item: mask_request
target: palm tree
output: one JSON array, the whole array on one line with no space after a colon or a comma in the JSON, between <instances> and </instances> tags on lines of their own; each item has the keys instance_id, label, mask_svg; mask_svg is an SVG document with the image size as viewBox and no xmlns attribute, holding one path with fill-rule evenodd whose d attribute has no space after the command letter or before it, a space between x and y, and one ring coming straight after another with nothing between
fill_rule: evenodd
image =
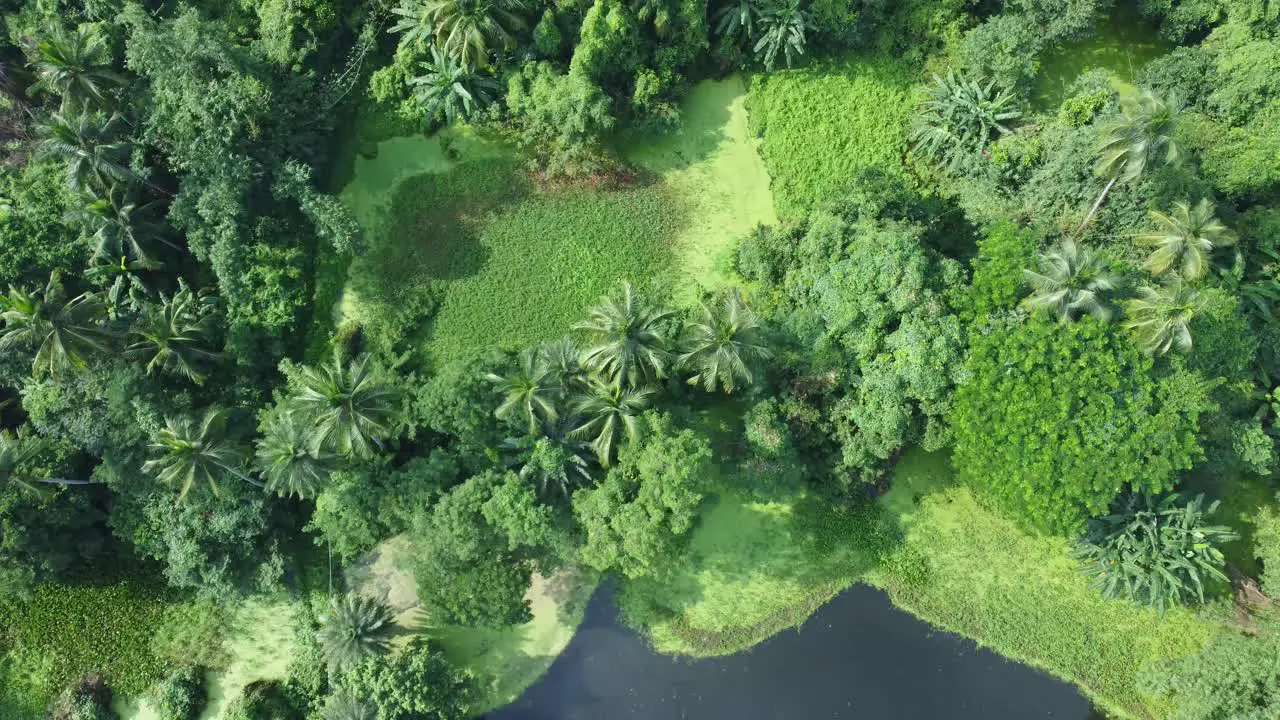
<instances>
[{"instance_id":1,"label":"palm tree","mask_svg":"<svg viewBox=\"0 0 1280 720\"><path fill-rule=\"evenodd\" d=\"M508 439L503 444L503 448L515 452L511 465L519 465L518 475L521 480L535 484L540 495L547 496L555 489L566 499L570 497L574 488L591 482L591 465L587 452L589 444L557 432L543 437L528 436Z\"/></svg>"},{"instance_id":2,"label":"palm tree","mask_svg":"<svg viewBox=\"0 0 1280 720\"><path fill-rule=\"evenodd\" d=\"M1207 271L1210 255L1215 248L1233 245L1237 238L1214 214L1214 205L1206 198L1202 198L1193 208L1187 202L1174 202L1172 213L1166 214L1152 210L1150 215L1158 231L1137 236L1138 243L1156 248L1143 267L1156 276L1175 270L1185 281L1194 281L1203 277Z\"/></svg>"},{"instance_id":3,"label":"palm tree","mask_svg":"<svg viewBox=\"0 0 1280 720\"><path fill-rule=\"evenodd\" d=\"M90 235L92 247L92 259L96 262L118 262L123 258L141 268L151 270L158 269L162 265L153 258L147 247L154 242L162 243L172 248L177 248L163 237L164 225L149 218L158 203L147 203L140 206L118 198L114 192L110 197L91 199L81 208L68 214L72 219L80 223Z\"/></svg>"},{"instance_id":4,"label":"palm tree","mask_svg":"<svg viewBox=\"0 0 1280 720\"><path fill-rule=\"evenodd\" d=\"M1105 295L1118 287L1119 280L1105 269L1103 261L1088 249L1081 247L1069 237L1063 239L1059 247L1039 256L1040 273L1024 268L1023 273L1034 292L1023 302L1028 308L1048 310L1065 322L1077 319L1081 313L1087 313L1103 321L1110 319L1111 311L1105 300Z\"/></svg>"},{"instance_id":5,"label":"palm tree","mask_svg":"<svg viewBox=\"0 0 1280 720\"><path fill-rule=\"evenodd\" d=\"M634 386L664 377L669 358L666 347L667 337L664 326L673 316L673 312L652 307L637 298L630 283L624 283L619 297L602 297L600 304L593 308L586 320L575 325L575 329L586 332L592 344L583 351L583 363L619 386L625 381Z\"/></svg>"},{"instance_id":6,"label":"palm tree","mask_svg":"<svg viewBox=\"0 0 1280 720\"><path fill-rule=\"evenodd\" d=\"M82 109L91 104L103 109L110 104L109 90L125 85L124 78L111 70L111 58L107 47L100 36L90 26L82 25L69 32L60 25L54 25L50 30L48 36L36 44L34 67L41 81L62 95L62 110Z\"/></svg>"},{"instance_id":7,"label":"palm tree","mask_svg":"<svg viewBox=\"0 0 1280 720\"><path fill-rule=\"evenodd\" d=\"M1108 182L1080 226L1081 231L1090 222L1117 181L1133 182L1145 174L1152 166L1174 164L1180 160L1181 152L1174 138L1178 108L1176 103L1155 96L1150 90L1142 89L1138 94L1121 97L1121 114L1103 128L1096 173L1101 177L1108 178Z\"/></svg>"},{"instance_id":8,"label":"palm tree","mask_svg":"<svg viewBox=\"0 0 1280 720\"><path fill-rule=\"evenodd\" d=\"M1139 296L1127 302L1126 309L1129 320L1124 324L1133 332L1137 343L1147 354L1163 354L1172 348L1185 352L1191 348L1192 342L1189 325L1203 303L1197 292L1179 280L1175 280L1158 288L1147 285L1140 287L1137 292Z\"/></svg>"},{"instance_id":9,"label":"palm tree","mask_svg":"<svg viewBox=\"0 0 1280 720\"><path fill-rule=\"evenodd\" d=\"M117 114L107 118L95 113L82 112L69 117L61 113L55 113L39 128L43 138L38 149L38 156L59 159L67 164L67 182L72 189L105 195L117 184L131 180L134 176L127 163L132 148L129 143L118 139L122 119Z\"/></svg>"},{"instance_id":10,"label":"palm tree","mask_svg":"<svg viewBox=\"0 0 1280 720\"><path fill-rule=\"evenodd\" d=\"M716 31L723 41L735 46L740 46L745 44L755 37L757 27L761 14L759 0L735 0L725 4L715 12Z\"/></svg>"},{"instance_id":11,"label":"palm tree","mask_svg":"<svg viewBox=\"0 0 1280 720\"><path fill-rule=\"evenodd\" d=\"M806 33L813 27L808 12L801 8L799 0L775 0L762 12L758 22L761 33L753 48L753 53L759 57L767 70L773 70L779 51L783 54L787 67L791 67L797 57L804 54L806 42Z\"/></svg>"},{"instance_id":12,"label":"palm tree","mask_svg":"<svg viewBox=\"0 0 1280 720\"><path fill-rule=\"evenodd\" d=\"M431 120L442 120L450 126L459 120L468 120L475 111L491 105L501 88L497 82L471 66L443 53L434 44L431 48L432 61L420 63L422 74L407 81L413 97Z\"/></svg>"},{"instance_id":13,"label":"palm tree","mask_svg":"<svg viewBox=\"0 0 1280 720\"><path fill-rule=\"evenodd\" d=\"M7 430L0 430L0 489L9 481L32 492L39 492L39 485L85 485L94 484L93 480L76 480L37 476L23 470L23 466L33 458L34 451L27 441L27 436L22 432L16 434Z\"/></svg>"},{"instance_id":14,"label":"palm tree","mask_svg":"<svg viewBox=\"0 0 1280 720\"><path fill-rule=\"evenodd\" d=\"M498 417L514 422L521 421L526 422L529 434L536 434L541 422L554 423L559 416L554 403L561 393L561 387L557 385L551 371L535 348L527 348L519 354L515 371L506 377L491 373L485 375L505 397L495 412Z\"/></svg>"},{"instance_id":15,"label":"palm tree","mask_svg":"<svg viewBox=\"0 0 1280 720\"><path fill-rule=\"evenodd\" d=\"M382 655L388 652L391 633L393 629L393 618L388 608L380 602L354 594L331 599L329 612L321 618L317 637L329 666L337 672L346 671L365 658Z\"/></svg>"},{"instance_id":16,"label":"palm tree","mask_svg":"<svg viewBox=\"0 0 1280 720\"><path fill-rule=\"evenodd\" d=\"M395 420L394 391L374 379L370 372L366 357L356 358L345 364L336 350L332 362L318 367L303 367L298 377L300 387L291 400L292 407L299 412L302 419L312 424L312 448L318 452L322 449L333 451L345 457L370 457L381 444L381 440L391 432Z\"/></svg>"},{"instance_id":17,"label":"palm tree","mask_svg":"<svg viewBox=\"0 0 1280 720\"><path fill-rule=\"evenodd\" d=\"M952 72L945 79L935 73L927 98L920 106L911 138L917 151L934 158L945 158L953 169L965 159L980 151L999 135L1010 132L1007 122L1019 118L1022 114L1014 108L1016 98L1008 88L997 88L994 79L984 84L973 78L959 78Z\"/></svg>"},{"instance_id":18,"label":"palm tree","mask_svg":"<svg viewBox=\"0 0 1280 720\"><path fill-rule=\"evenodd\" d=\"M640 416L649 405L649 400L654 391L650 388L623 388L617 385L597 381L591 383L587 391L575 404L575 410L581 417L580 423L569 435L574 438L593 438L591 443L601 463L606 466L610 465L619 441L624 437L630 443L639 442L641 430L639 420Z\"/></svg>"},{"instance_id":19,"label":"palm tree","mask_svg":"<svg viewBox=\"0 0 1280 720\"><path fill-rule=\"evenodd\" d=\"M207 349L213 335L212 320L212 298L208 296L201 297L183 283L180 290L171 297L160 296L161 302L148 308L131 332L135 340L126 349L126 356L146 363L147 374L160 370L185 377L197 384L203 384L206 375L199 367L199 362L216 359L218 354Z\"/></svg>"},{"instance_id":20,"label":"palm tree","mask_svg":"<svg viewBox=\"0 0 1280 720\"><path fill-rule=\"evenodd\" d=\"M150 444L154 457L143 464L142 469L164 483L179 488L181 501L195 485L207 485L215 495L219 492L221 481L227 473L261 488L260 483L247 476L241 469L245 455L244 448L226 437L226 413L219 409L211 408L205 411L199 422L188 416L166 417L164 427Z\"/></svg>"},{"instance_id":21,"label":"palm tree","mask_svg":"<svg viewBox=\"0 0 1280 720\"><path fill-rule=\"evenodd\" d=\"M267 489L280 496L293 495L303 499L314 497L324 485L333 467L334 456L324 450L313 447L310 436L310 428L293 413L286 411L273 416L257 445L256 460L257 468L266 482Z\"/></svg>"},{"instance_id":22,"label":"palm tree","mask_svg":"<svg viewBox=\"0 0 1280 720\"><path fill-rule=\"evenodd\" d=\"M588 374L582 363L582 352L571 338L566 337L547 342L540 347L541 357L555 384L561 388L562 393L569 394L585 388L587 384Z\"/></svg>"},{"instance_id":23,"label":"palm tree","mask_svg":"<svg viewBox=\"0 0 1280 720\"><path fill-rule=\"evenodd\" d=\"M5 323L0 330L0 352L26 346L36 346L32 373L38 378L46 373L55 375L65 370L85 367L88 356L106 353L109 334L102 324L106 308L94 293L84 293L68 301L57 272L51 274L43 292L30 293L11 286L7 296L0 296L0 319Z\"/></svg>"},{"instance_id":24,"label":"palm tree","mask_svg":"<svg viewBox=\"0 0 1280 720\"><path fill-rule=\"evenodd\" d=\"M375 720L375 713L368 704L347 693L332 695L326 700L321 713L322 720Z\"/></svg>"},{"instance_id":25,"label":"palm tree","mask_svg":"<svg viewBox=\"0 0 1280 720\"><path fill-rule=\"evenodd\" d=\"M694 373L688 382L692 385L700 384L709 392L721 386L726 393L734 393L740 380L746 386L754 381L750 367L751 361L770 358L772 353L764 343L761 325L757 317L746 304L737 290L733 289L726 293L721 304L713 307L701 303L701 319L688 326L685 341L686 350L677 360L681 366Z\"/></svg>"},{"instance_id":26,"label":"palm tree","mask_svg":"<svg viewBox=\"0 0 1280 720\"><path fill-rule=\"evenodd\" d=\"M429 39L444 52L463 64L475 67L487 67L491 55L496 49L513 47L514 33L526 26L518 13L525 8L521 0L408 0L392 10L402 19L392 28L392 32L404 32L406 41L423 42Z\"/></svg>"}]
</instances>

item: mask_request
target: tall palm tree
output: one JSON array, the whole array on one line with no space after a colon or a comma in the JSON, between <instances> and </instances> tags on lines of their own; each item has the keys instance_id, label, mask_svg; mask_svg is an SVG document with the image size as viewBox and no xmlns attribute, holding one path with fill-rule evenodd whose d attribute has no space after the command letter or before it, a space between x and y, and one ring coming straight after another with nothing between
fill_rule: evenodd
<instances>
[{"instance_id":1,"label":"tall palm tree","mask_svg":"<svg viewBox=\"0 0 1280 720\"><path fill-rule=\"evenodd\" d=\"M592 438L591 443L601 463L606 466L610 465L616 452L619 441L624 439L630 443L639 442L641 430L639 417L648 407L653 390L649 388L626 388L597 381L591 384L584 395L580 396L575 404L575 409L581 420L569 435L574 438Z\"/></svg>"},{"instance_id":2,"label":"tall palm tree","mask_svg":"<svg viewBox=\"0 0 1280 720\"><path fill-rule=\"evenodd\" d=\"M1133 333L1137 343L1147 354L1163 354L1174 348L1183 352L1190 350L1192 343L1189 327L1192 320L1204 303L1196 292L1180 280L1175 280L1158 288L1146 285L1138 289L1136 298L1129 300L1126 306L1128 320L1125 324Z\"/></svg>"},{"instance_id":3,"label":"tall palm tree","mask_svg":"<svg viewBox=\"0 0 1280 720\"><path fill-rule=\"evenodd\" d=\"M935 74L927 98L920 106L911 137L915 150L933 158L945 159L953 169L982 149L999 135L1010 131L1007 123L1020 117L1021 113L1015 108L1016 98L1008 88L997 88L994 79L983 84L976 78L957 77L953 71L945 78Z\"/></svg>"},{"instance_id":4,"label":"tall palm tree","mask_svg":"<svg viewBox=\"0 0 1280 720\"><path fill-rule=\"evenodd\" d=\"M514 34L525 27L525 22L518 13L525 9L522 0L408 0L392 10L402 19L392 28L392 32L405 32L407 40L422 42L430 38L434 45L463 64L478 67L487 67L494 51L514 46Z\"/></svg>"},{"instance_id":5,"label":"tall palm tree","mask_svg":"<svg viewBox=\"0 0 1280 720\"><path fill-rule=\"evenodd\" d=\"M363 659L388 653L394 617L384 604L356 594L349 594L344 597L336 597L332 599L327 613L321 618L317 638L330 667L336 671L341 672L349 669Z\"/></svg>"},{"instance_id":6,"label":"tall palm tree","mask_svg":"<svg viewBox=\"0 0 1280 720\"><path fill-rule=\"evenodd\" d=\"M370 705L348 693L344 693L328 696L320 716L322 720L375 720L376 714Z\"/></svg>"},{"instance_id":7,"label":"tall palm tree","mask_svg":"<svg viewBox=\"0 0 1280 720\"><path fill-rule=\"evenodd\" d=\"M146 363L147 374L160 370L185 377L197 384L203 384L206 375L200 368L200 362L216 359L218 354L208 349L213 333L212 298L196 294L184 283L179 291L171 297L160 295L160 304L149 306L131 332L134 341L126 349L126 356Z\"/></svg>"},{"instance_id":8,"label":"tall palm tree","mask_svg":"<svg viewBox=\"0 0 1280 720\"><path fill-rule=\"evenodd\" d=\"M1153 274L1162 275L1175 270L1185 281L1194 281L1203 277L1208 269L1210 255L1215 248L1233 245L1236 241L1235 234L1214 216L1214 206L1207 198L1203 198L1193 207L1185 202L1175 202L1171 213L1167 214L1152 210L1150 215L1158 231L1139 235L1137 239L1140 244L1156 248L1143 267Z\"/></svg>"},{"instance_id":9,"label":"tall palm tree","mask_svg":"<svg viewBox=\"0 0 1280 720\"><path fill-rule=\"evenodd\" d=\"M519 354L515 370L508 377L490 373L485 378L494 383L498 390L504 394L504 399L495 412L498 417L511 421L526 423L530 434L536 434L542 422L553 423L560 417L555 404L562 389L556 382L552 372L536 349L528 347Z\"/></svg>"},{"instance_id":10,"label":"tall palm tree","mask_svg":"<svg viewBox=\"0 0 1280 720\"><path fill-rule=\"evenodd\" d=\"M197 485L205 485L216 495L219 491L221 481L229 474L257 486L263 486L245 474L242 469L245 453L244 448L226 437L226 413L220 409L211 408L206 410L198 422L189 416L167 417L163 428L149 445L154 456L143 464L142 469L164 483L179 488L181 500Z\"/></svg>"},{"instance_id":11,"label":"tall palm tree","mask_svg":"<svg viewBox=\"0 0 1280 720\"><path fill-rule=\"evenodd\" d=\"M601 298L601 303L591 310L587 319L575 325L575 329L585 333L592 344L583 351L583 361L588 367L604 375L618 387L625 381L634 387L664 377L670 357L666 347L668 339L665 326L674 312L650 306L637 297L631 284L624 282L620 296Z\"/></svg>"},{"instance_id":12,"label":"tall palm tree","mask_svg":"<svg viewBox=\"0 0 1280 720\"><path fill-rule=\"evenodd\" d=\"M267 489L280 496L293 495L303 499L314 497L325 484L333 467L334 456L325 450L313 447L310 436L310 427L293 413L285 411L272 418L257 445L256 466L266 482Z\"/></svg>"},{"instance_id":13,"label":"tall palm tree","mask_svg":"<svg viewBox=\"0 0 1280 720\"><path fill-rule=\"evenodd\" d=\"M421 74L407 81L413 98L431 120L442 120L449 125L469 119L475 112L490 106L501 89L500 85L483 71L442 52L434 44L430 49L432 61L419 63Z\"/></svg>"},{"instance_id":14,"label":"tall palm tree","mask_svg":"<svg viewBox=\"0 0 1280 720\"><path fill-rule=\"evenodd\" d=\"M555 384L559 386L564 394L571 394L586 387L589 375L582 363L582 353L572 338L565 337L542 344L540 350L542 359Z\"/></svg>"},{"instance_id":15,"label":"tall palm tree","mask_svg":"<svg viewBox=\"0 0 1280 720\"><path fill-rule=\"evenodd\" d=\"M536 437L531 435L518 438L510 438L503 443L503 448L514 453L510 464L519 466L518 475L521 480L535 484L540 495L548 496L555 490L564 498L569 498L574 488L590 483L592 477L589 456L590 445L560 432L554 431L546 436Z\"/></svg>"},{"instance_id":16,"label":"tall palm tree","mask_svg":"<svg viewBox=\"0 0 1280 720\"><path fill-rule=\"evenodd\" d=\"M726 293L721 303L713 307L701 303L701 318L686 328L685 351L678 359L679 365L694 373L688 382L692 385L700 384L709 392L721 386L726 393L733 393L740 383L750 385L753 381L751 361L770 358L772 353L764 343L762 328L758 318L745 303L737 290L733 289Z\"/></svg>"},{"instance_id":17,"label":"tall palm tree","mask_svg":"<svg viewBox=\"0 0 1280 720\"><path fill-rule=\"evenodd\" d=\"M47 373L55 375L70 369L83 368L91 355L106 354L109 334L102 324L105 317L105 308L97 294L85 293L67 301L58 273L52 273L43 291L32 293L10 286L8 296L0 296L0 319L5 323L0 330L0 351L7 351L25 346L34 346L33 373L37 378Z\"/></svg>"},{"instance_id":18,"label":"tall palm tree","mask_svg":"<svg viewBox=\"0 0 1280 720\"><path fill-rule=\"evenodd\" d=\"M292 407L299 412L302 419L311 423L313 449L333 451L345 457L370 457L381 444L381 440L391 433L395 420L394 392L373 378L366 357L355 358L346 364L335 350L332 362L316 367L303 367L298 376L299 388L291 399Z\"/></svg>"},{"instance_id":19,"label":"tall palm tree","mask_svg":"<svg viewBox=\"0 0 1280 720\"><path fill-rule=\"evenodd\" d=\"M1180 160L1181 152L1174 138L1178 109L1176 102L1157 97L1150 90L1142 89L1138 93L1121 97L1121 113L1103 128L1096 173L1101 177L1108 178L1108 182L1081 224L1081 230L1090 222L1117 181L1134 182L1154 166L1174 164Z\"/></svg>"},{"instance_id":20,"label":"tall palm tree","mask_svg":"<svg viewBox=\"0 0 1280 720\"><path fill-rule=\"evenodd\" d=\"M105 109L112 102L107 92L125 84L125 78L111 70L111 59L109 51L99 34L84 24L69 32L60 25L55 25L49 29L47 36L36 44L34 67L40 80L61 94L63 110L83 109L90 105Z\"/></svg>"},{"instance_id":21,"label":"tall palm tree","mask_svg":"<svg viewBox=\"0 0 1280 720\"><path fill-rule=\"evenodd\" d=\"M7 430L0 430L0 489L9 481L32 492L39 492L39 485L85 485L94 484L93 480L76 480L35 475L24 470L26 463L31 460L34 453L24 432L16 434Z\"/></svg>"},{"instance_id":22,"label":"tall palm tree","mask_svg":"<svg viewBox=\"0 0 1280 720\"><path fill-rule=\"evenodd\" d=\"M67 164L67 183L73 190L107 195L115 185L131 180L134 175L128 164L132 146L119 138L122 120L118 114L106 117L96 113L83 112L70 116L55 112L39 129L43 138L38 149L39 156L61 160Z\"/></svg>"},{"instance_id":23,"label":"tall palm tree","mask_svg":"<svg viewBox=\"0 0 1280 720\"><path fill-rule=\"evenodd\" d=\"M164 238L164 225L152 219L151 215L158 205L154 202L141 205L124 200L112 192L109 197L91 199L81 208L69 213L69 217L80 224L90 236L93 260L97 263L126 261L144 269L156 269L162 266L154 257L149 247L156 243L162 243L171 248L177 247Z\"/></svg>"},{"instance_id":24,"label":"tall palm tree","mask_svg":"<svg viewBox=\"0 0 1280 720\"><path fill-rule=\"evenodd\" d=\"M1081 313L1087 313L1101 320L1109 320L1112 313L1106 302L1106 294L1116 289L1119 283L1118 278L1107 271L1102 260L1091 251L1079 245L1069 237L1063 239L1058 247L1039 256L1039 273L1025 268L1022 273L1034 291L1024 302L1027 308L1048 310L1065 322L1077 319Z\"/></svg>"}]
</instances>

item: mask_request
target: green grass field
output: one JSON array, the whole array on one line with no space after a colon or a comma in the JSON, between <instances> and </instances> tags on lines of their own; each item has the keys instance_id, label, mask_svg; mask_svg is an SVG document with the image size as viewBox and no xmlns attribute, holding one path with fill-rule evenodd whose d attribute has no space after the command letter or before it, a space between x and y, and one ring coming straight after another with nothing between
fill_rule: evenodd
<instances>
[{"instance_id":1,"label":"green grass field","mask_svg":"<svg viewBox=\"0 0 1280 720\"><path fill-rule=\"evenodd\" d=\"M940 627L968 636L1004 655L1038 667L1080 685L1102 707L1120 717L1161 718L1164 706L1137 692L1137 673L1145 663L1193 654L1230 619L1229 608L1216 604L1197 610L1174 608L1163 617L1124 601L1104 600L1079 571L1065 539L1032 536L977 504L966 488L953 486L947 455L910 451L896 467L891 491L879 500L880 523L856 517L812 521L818 511L802 498L791 502L747 503L729 494L710 507L671 575L660 581L626 582L620 600L629 620L643 626L660 652L697 656L720 655L744 649L784 629L799 625L832 596L860 579L885 589L899 606Z\"/></svg>"},{"instance_id":2,"label":"green grass field","mask_svg":"<svg viewBox=\"0 0 1280 720\"><path fill-rule=\"evenodd\" d=\"M778 216L797 216L846 189L859 169L878 166L888 172L900 172L902 156L907 148L907 123L913 108L912 87L920 77L920 71L895 59L881 56L871 56L836 62L816 62L803 68L752 77L748 106L752 129L763 138L762 153L773 182L772 187Z\"/></svg>"},{"instance_id":3,"label":"green grass field","mask_svg":"<svg viewBox=\"0 0 1280 720\"><path fill-rule=\"evenodd\" d=\"M626 280L692 301L700 292L732 282L729 265L737 240L759 223L775 223L767 175L748 127L741 79L733 78L697 85L684 106L682 133L633 146L624 153L652 177L624 190L537 188L510 151L459 129L431 137L400 137L380 140L372 157L356 156L349 183L341 194L367 234L369 251L351 262L335 321L345 317L374 323L404 312L419 315L396 325L396 335L409 335L437 360L448 360L473 347L492 346L514 348L563 334L600 297ZM345 271L330 263L330 274Z\"/></svg>"}]
</instances>

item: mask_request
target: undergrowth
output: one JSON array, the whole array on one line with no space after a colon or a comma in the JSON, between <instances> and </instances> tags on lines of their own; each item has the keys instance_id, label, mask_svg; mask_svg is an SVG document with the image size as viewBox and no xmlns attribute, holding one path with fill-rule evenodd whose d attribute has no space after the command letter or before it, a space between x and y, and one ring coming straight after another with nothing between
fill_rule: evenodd
<instances>
[{"instance_id":1,"label":"undergrowth","mask_svg":"<svg viewBox=\"0 0 1280 720\"><path fill-rule=\"evenodd\" d=\"M153 651L152 636L177 599L159 583L129 579L105 585L41 585L26 600L10 601L0 611L0 647L7 648L5 661L0 666L0 709L5 720L20 720L42 710L52 696L71 680L89 673L101 673L115 693L142 694L169 669L164 660Z\"/></svg>"},{"instance_id":2,"label":"undergrowth","mask_svg":"<svg viewBox=\"0 0 1280 720\"><path fill-rule=\"evenodd\" d=\"M763 137L762 152L770 174L777 213L784 217L798 216L845 190L859 169L876 166L892 173L901 172L901 158L907 148L907 122L913 110L912 87L921 73L911 65L889 56L865 56L837 62L816 62L804 68L753 76L747 105L753 131Z\"/></svg>"}]
</instances>

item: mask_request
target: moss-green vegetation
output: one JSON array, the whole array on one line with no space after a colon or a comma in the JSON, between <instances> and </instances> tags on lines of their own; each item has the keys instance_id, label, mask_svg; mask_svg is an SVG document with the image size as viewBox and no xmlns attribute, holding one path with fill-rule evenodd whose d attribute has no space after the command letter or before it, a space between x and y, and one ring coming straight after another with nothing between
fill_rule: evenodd
<instances>
[{"instance_id":1,"label":"moss-green vegetation","mask_svg":"<svg viewBox=\"0 0 1280 720\"><path fill-rule=\"evenodd\" d=\"M541 676L569 642L582 619L586 604L596 586L598 577L572 568L545 577L536 574L526 596L533 617L528 623L501 629L476 628L434 623L421 608L413 575L414 549L407 536L397 536L386 541L350 567L346 574L348 584L361 594L385 600L395 613L398 630L395 644L401 648L420 633L437 642L451 662L474 673L477 689L471 705L474 712L482 713L510 703Z\"/></svg>"},{"instance_id":2,"label":"moss-green vegetation","mask_svg":"<svg viewBox=\"0 0 1280 720\"><path fill-rule=\"evenodd\" d=\"M969 489L951 485L951 471L945 454L908 453L895 472L893 488L880 502L898 520L904 533L902 544L868 579L888 590L896 603L932 623L973 638L1007 656L1038 666L1080 685L1102 707L1121 716L1163 718L1168 709L1137 690L1138 671L1145 665L1197 653L1231 618L1230 610L1214 605L1200 612L1174 607L1162 618L1154 610L1118 600L1104 600L1070 557L1067 539L1029 535L1011 522L978 505Z\"/></svg>"},{"instance_id":3,"label":"moss-green vegetation","mask_svg":"<svg viewBox=\"0 0 1280 720\"><path fill-rule=\"evenodd\" d=\"M880 531L874 516L846 515L831 510L820 499L804 497L773 502L753 502L729 493L718 498L704 514L684 554L673 565L673 572L660 578L628 581L618 599L627 622L645 629L659 652L700 657L730 654L745 649L785 629L796 626L875 563Z\"/></svg>"},{"instance_id":4,"label":"moss-green vegetation","mask_svg":"<svg viewBox=\"0 0 1280 720\"><path fill-rule=\"evenodd\" d=\"M1110 72L1117 89L1132 89L1139 71L1145 64L1168 51L1170 46L1161 40L1152 26L1135 17L1130 5L1121 3L1112 17L1100 22L1091 36L1081 41L1066 43L1047 52L1040 59L1040 70L1035 82L1034 101L1039 108L1048 111L1054 110L1068 97L1071 86L1081 75L1090 70L1101 69Z\"/></svg>"},{"instance_id":5,"label":"moss-green vegetation","mask_svg":"<svg viewBox=\"0 0 1280 720\"><path fill-rule=\"evenodd\" d=\"M887 56L866 56L838 62L818 62L803 68L753 76L748 104L752 128L763 137L762 154L772 177L775 206L780 216L797 216L846 190L860 168L877 167L897 173L907 146L906 123L913 109L912 86L922 73L908 64Z\"/></svg>"},{"instance_id":6,"label":"moss-green vegetation","mask_svg":"<svg viewBox=\"0 0 1280 720\"><path fill-rule=\"evenodd\" d=\"M167 671L166 660L154 651L150 641L158 626L163 624L175 601L170 591L152 581L123 580L107 585L42 585L25 601L7 601L0 613L0 644L8 648L5 661L0 666L0 716L17 720L40 714L47 702L72 680L92 672L101 672L111 687L122 693L142 693Z\"/></svg>"},{"instance_id":7,"label":"moss-green vegetation","mask_svg":"<svg viewBox=\"0 0 1280 720\"><path fill-rule=\"evenodd\" d=\"M627 150L628 157L649 171L659 175L668 192L679 199L683 209L682 224L672 244L676 292L682 299L693 300L700 290L714 289L737 280L730 267L737 241L758 224L771 225L776 223L768 173L757 149L759 141L749 129L745 87L739 75L724 80L703 82L694 87L682 105L680 133L648 138Z\"/></svg>"}]
</instances>

